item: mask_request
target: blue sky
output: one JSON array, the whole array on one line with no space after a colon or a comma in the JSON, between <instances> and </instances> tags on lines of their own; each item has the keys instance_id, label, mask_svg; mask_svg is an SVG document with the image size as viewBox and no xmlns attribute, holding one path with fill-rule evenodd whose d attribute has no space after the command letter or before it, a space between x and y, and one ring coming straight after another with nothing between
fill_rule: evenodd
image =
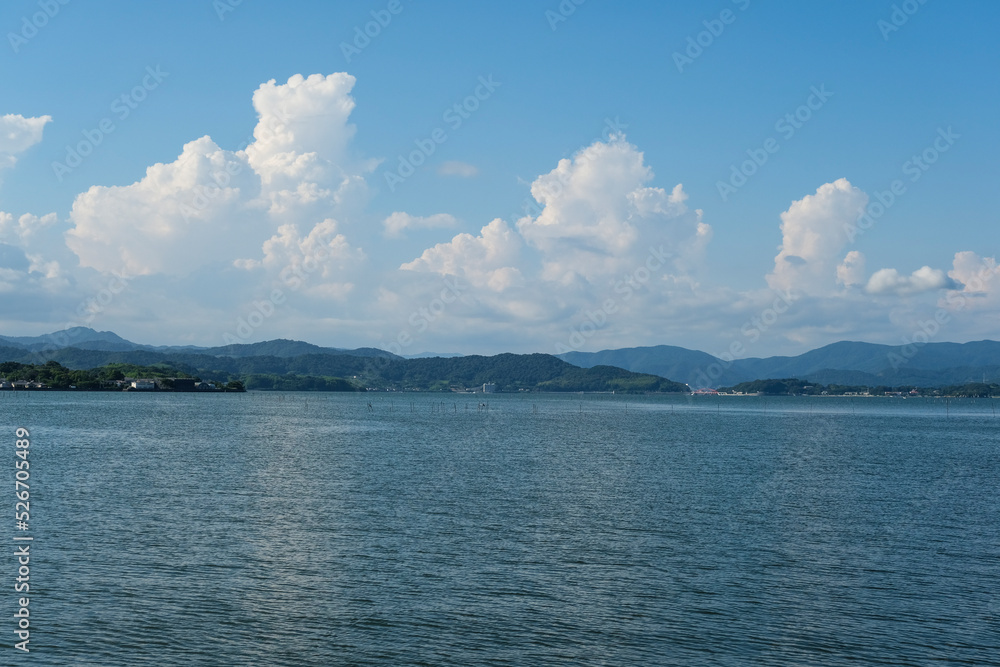
<instances>
[{"instance_id":1,"label":"blue sky","mask_svg":"<svg viewBox=\"0 0 1000 667\"><path fill-rule=\"evenodd\" d=\"M404 353L596 350L637 345L675 344L720 354L740 342L738 356L791 354L841 339L887 342L994 339L1000 306L996 173L1000 6L990 2L689 2L553 2L483 3L194 1L158 3L15 0L0 6L0 98L5 126L0 151L0 332L24 336L79 323L149 343L208 345L284 337L343 347L377 346ZM233 173L222 189L212 189L227 166Z\"/></svg>"}]
</instances>

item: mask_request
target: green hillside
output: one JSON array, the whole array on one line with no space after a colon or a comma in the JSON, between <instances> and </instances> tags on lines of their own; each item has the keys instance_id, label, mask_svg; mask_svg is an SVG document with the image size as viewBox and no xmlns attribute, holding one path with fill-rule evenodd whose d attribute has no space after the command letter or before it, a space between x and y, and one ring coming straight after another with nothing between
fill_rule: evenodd
<instances>
[{"instance_id":1,"label":"green hillside","mask_svg":"<svg viewBox=\"0 0 1000 667\"><path fill-rule=\"evenodd\" d=\"M54 388L98 389L107 386L107 382L124 377L193 377L222 384L239 382L248 389L272 390L355 391L361 389L435 391L479 389L486 383L496 384L496 391L687 392L688 386L653 375L641 374L607 366L583 369L546 354L479 356L411 359L320 354L285 357L264 356L234 358L192 354L168 354L145 351L118 352L68 349L53 352L54 359L42 364L26 363L23 350L0 349L19 358L0 364L0 376L6 373L9 380L25 379L44 383Z\"/></svg>"}]
</instances>

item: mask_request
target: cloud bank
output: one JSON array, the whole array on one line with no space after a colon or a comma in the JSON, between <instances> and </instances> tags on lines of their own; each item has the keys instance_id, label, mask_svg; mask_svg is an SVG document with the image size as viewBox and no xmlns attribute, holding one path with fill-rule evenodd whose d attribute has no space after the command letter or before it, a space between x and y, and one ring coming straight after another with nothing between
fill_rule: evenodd
<instances>
[{"instance_id":1,"label":"cloud bank","mask_svg":"<svg viewBox=\"0 0 1000 667\"><path fill-rule=\"evenodd\" d=\"M446 210L426 216L392 208L378 217L367 211L375 194L368 181L379 160L357 154L352 75L294 75L285 82L265 81L250 97L258 118L250 142L225 148L207 135L185 143L172 161L150 165L135 183L91 187L77 195L67 216L0 213L0 291L8 305L5 330L47 331L46 322L63 322L116 274L128 276L128 289L100 307L101 325L142 339L213 344L277 287L287 296L247 340L295 337L337 346L386 345L406 335L410 353L426 349L472 351L594 349L649 344L678 344L718 353L740 343L743 355L814 346L846 337L888 341L936 307L966 316L1000 311L1000 274L994 259L956 248L951 268L924 266L908 274L886 267L868 274L869 260L845 233L868 203L868 195L844 177L822 184L775 214L771 232L780 244L771 264L739 285L718 285L709 271L713 233L709 213L692 205L682 183L660 184L641 150L619 133L590 143L529 183L534 213L515 219L461 220ZM16 166L16 156L40 140L48 117L7 116L0 145L0 167ZM438 174L469 178L479 173L475 166L452 160L437 167ZM444 289L456 297L431 319L422 313L439 301ZM361 237L382 245L362 247Z\"/></svg>"}]
</instances>

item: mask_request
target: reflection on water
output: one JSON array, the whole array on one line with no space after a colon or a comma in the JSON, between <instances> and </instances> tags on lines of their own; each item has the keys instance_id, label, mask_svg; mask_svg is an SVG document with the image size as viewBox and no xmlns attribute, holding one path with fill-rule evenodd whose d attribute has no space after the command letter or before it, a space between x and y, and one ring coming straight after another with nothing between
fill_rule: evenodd
<instances>
[{"instance_id":1,"label":"reflection on water","mask_svg":"<svg viewBox=\"0 0 1000 667\"><path fill-rule=\"evenodd\" d=\"M32 429L32 456L32 654L17 664L275 664L871 664L1000 664L1000 615L994 595L1000 587L997 419L989 400L493 395L482 410L479 396L415 394L334 395L306 394L73 394L52 392L0 398L4 424Z\"/></svg>"}]
</instances>

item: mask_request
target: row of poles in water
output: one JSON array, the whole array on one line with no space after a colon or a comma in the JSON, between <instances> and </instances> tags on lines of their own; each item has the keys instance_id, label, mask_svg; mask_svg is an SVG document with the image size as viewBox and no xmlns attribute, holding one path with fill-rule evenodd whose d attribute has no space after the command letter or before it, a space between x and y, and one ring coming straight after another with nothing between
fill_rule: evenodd
<instances>
[{"instance_id":1,"label":"row of poles in water","mask_svg":"<svg viewBox=\"0 0 1000 667\"><path fill-rule=\"evenodd\" d=\"M447 401L434 401L429 405L431 413L442 413L447 412ZM490 406L488 402L477 402L476 407L476 412L490 412ZM364 408L369 412L375 412L376 403L367 400ZM950 398L944 398L946 416L950 417ZM996 407L994 397L989 397L992 414L996 418ZM852 416L857 414L854 398L850 401ZM416 413L415 402L409 401L409 413ZM722 398L716 400L716 412L721 412ZM389 401L389 412L395 412L395 401ZM767 410L767 400L762 400L762 412L766 414ZM459 411L457 402L453 402L451 412L455 413ZM537 404L532 403L532 412L537 414L539 410ZM578 410L581 415L584 411L582 400L578 405ZM463 412L470 412L470 404L465 402ZM627 414L629 408L629 403L625 401L624 410ZM285 399L285 395L279 395L278 401L282 403ZM675 406L671 404L671 413L675 412ZM308 399L304 399L304 406L308 406ZM255 395L262 397L266 394L262 392ZM808 413L811 417L813 413L810 407ZM924 400L938 400L936 399L928 399Z\"/></svg>"},{"instance_id":2,"label":"row of poles in water","mask_svg":"<svg viewBox=\"0 0 1000 667\"><path fill-rule=\"evenodd\" d=\"M240 394L241 398L262 398L277 395L277 402L283 402L287 399L285 393L275 392L253 392ZM0 400L10 398L16 398L28 393L33 393L39 390L7 390L0 392ZM430 413L442 413L447 412L447 401L435 401L430 404ZM476 405L476 413L489 412L491 408L489 402L479 401ZM366 401L365 408L367 412L375 412L376 406L380 401ZM990 401L992 415L996 417L996 402L994 397L979 397ZM944 398L945 414L950 418L950 398ZM850 401L852 415L857 415L855 402L852 397ZM413 414L416 410L414 401L409 401L409 412ZM389 401L389 412L395 412L395 401ZM299 396L289 395L288 402L298 402ZM717 412L721 412L722 398L717 398ZM762 412L767 413L767 399L762 401ZM459 411L457 402L453 402L451 411L455 413ZM470 412L470 403L465 402L463 412ZM537 404L532 403L532 413L539 413ZM302 398L304 407L308 406L310 398ZM579 414L584 412L582 400L578 406ZM629 403L625 402L623 411L628 412ZM671 414L675 406L671 404ZM923 397L927 400L940 400ZM809 414L813 412L810 407Z\"/></svg>"}]
</instances>

